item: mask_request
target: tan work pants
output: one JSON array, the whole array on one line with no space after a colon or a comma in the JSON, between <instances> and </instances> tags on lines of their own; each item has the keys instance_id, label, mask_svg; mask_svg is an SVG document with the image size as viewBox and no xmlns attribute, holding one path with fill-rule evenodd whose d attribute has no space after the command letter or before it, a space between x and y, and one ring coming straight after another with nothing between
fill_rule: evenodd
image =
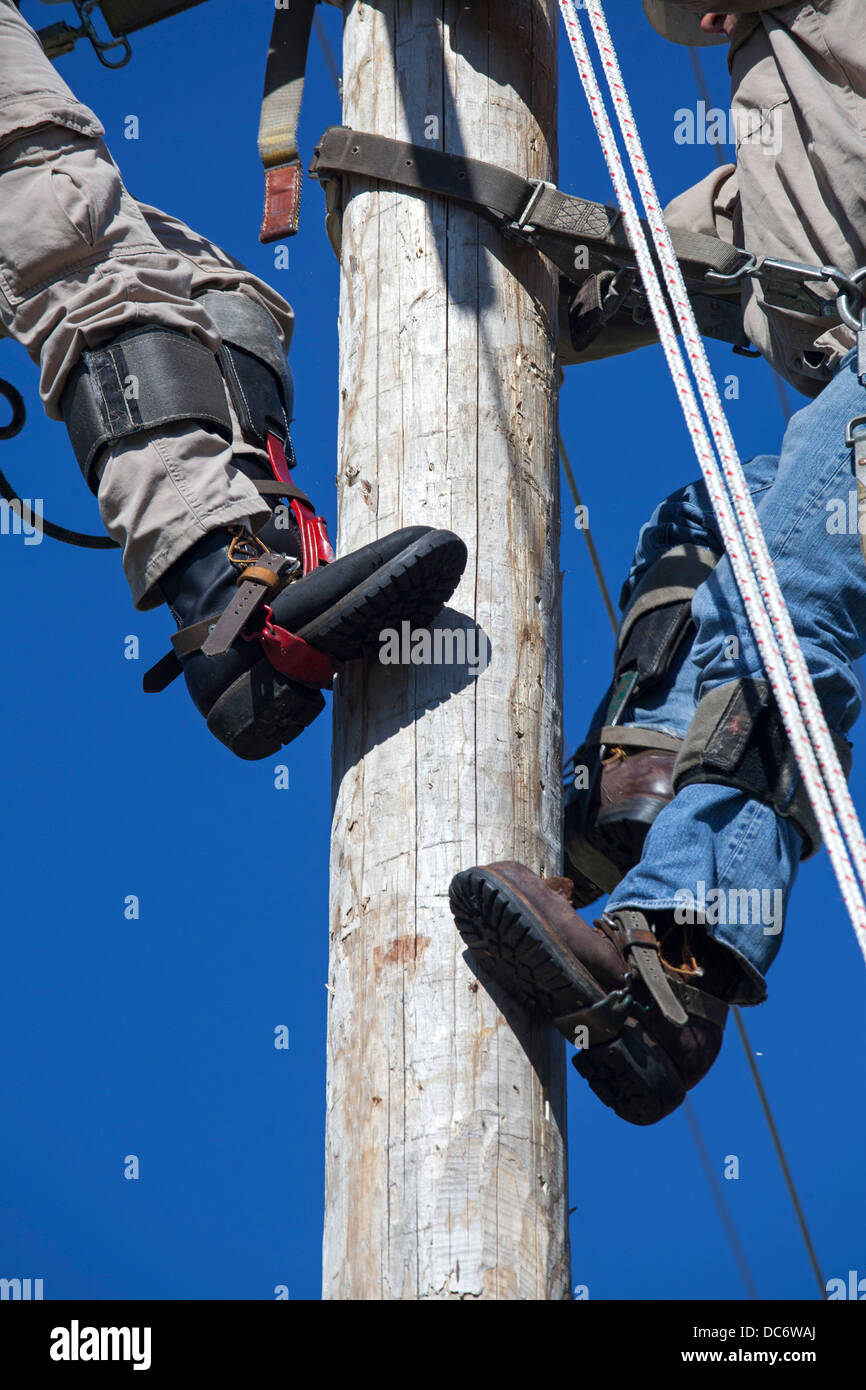
<instances>
[{"instance_id":1,"label":"tan work pants","mask_svg":"<svg viewBox=\"0 0 866 1390\"><path fill-rule=\"evenodd\" d=\"M281 297L227 254L164 213L135 201L129 194L103 140L105 130L91 110L78 101L45 56L36 36L10 0L0 0L0 324L4 333L22 343L41 370L40 393L49 417L60 419L59 401L68 375L84 350L100 346L127 328L149 324L186 332L215 352L221 341L213 322L196 297L206 290L237 291L264 305L273 316L287 349L293 326L293 311ZM234 445L192 423L161 427L158 437L132 434L106 456L98 492L102 523L122 548L124 570L137 608L155 608L162 600L155 585L161 574L205 532L247 519L257 527L269 514L253 484L233 464L233 455L250 451L236 431Z\"/></svg>"}]
</instances>

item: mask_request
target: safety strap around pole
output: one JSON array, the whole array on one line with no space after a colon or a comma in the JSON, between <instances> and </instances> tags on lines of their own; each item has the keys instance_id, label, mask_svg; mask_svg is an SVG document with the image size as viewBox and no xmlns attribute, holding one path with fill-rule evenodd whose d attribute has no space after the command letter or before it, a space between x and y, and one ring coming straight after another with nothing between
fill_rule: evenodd
<instances>
[{"instance_id":1,"label":"safety strap around pole","mask_svg":"<svg viewBox=\"0 0 866 1390\"><path fill-rule=\"evenodd\" d=\"M500 166L381 136L358 132L340 125L327 128L317 146L309 174L321 181L333 176L356 175L459 200L516 233L529 237L545 251L547 238L574 246L582 243L591 251L612 255L620 262L634 264L634 256L619 210L561 192L551 183L526 178ZM755 263L748 253L711 236L671 229L675 247L687 279L703 279L707 271L736 280ZM572 253L567 264L574 269Z\"/></svg>"},{"instance_id":2,"label":"safety strap around pole","mask_svg":"<svg viewBox=\"0 0 866 1390\"><path fill-rule=\"evenodd\" d=\"M515 236L533 242L566 276L575 277L574 252L579 247L608 264L633 267L637 261L620 211L614 208L560 192L553 184L526 178L500 166L381 136L358 132L342 125L327 128L317 146L309 174L323 182L348 174L459 200ZM738 295L744 279L751 275L760 281L766 305L814 316L831 315L834 305L809 286L827 280L829 270L767 257L759 262L755 256L716 237L669 226L669 233L684 277L694 289L702 281L707 298L697 304L702 331L739 345L742 339L727 326L716 324L718 304L727 295ZM646 235L650 230L646 221L640 221Z\"/></svg>"},{"instance_id":3,"label":"safety strap around pole","mask_svg":"<svg viewBox=\"0 0 866 1390\"><path fill-rule=\"evenodd\" d=\"M265 174L265 197L263 218L259 236L260 242L267 243L293 235L298 231L303 173L297 142L297 132L302 100L309 42L317 0L290 0L289 8L276 8L272 29L267 62L258 138L258 147Z\"/></svg>"}]
</instances>

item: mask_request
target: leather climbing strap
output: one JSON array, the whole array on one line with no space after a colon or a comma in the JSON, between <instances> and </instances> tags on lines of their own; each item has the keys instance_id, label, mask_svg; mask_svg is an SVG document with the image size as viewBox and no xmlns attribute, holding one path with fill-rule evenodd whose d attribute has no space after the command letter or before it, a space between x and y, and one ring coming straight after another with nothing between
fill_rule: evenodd
<instances>
[{"instance_id":1,"label":"leather climbing strap","mask_svg":"<svg viewBox=\"0 0 866 1390\"><path fill-rule=\"evenodd\" d=\"M616 209L561 192L550 183L524 177L500 166L381 136L358 132L344 126L328 127L317 145L309 174L319 180L354 175L451 198L464 203L517 236L530 239L567 273L574 273L573 247L579 244L622 263L633 264L635 260L621 215ZM675 247L687 278L702 280L708 271L735 280L754 264L754 256L709 235L671 230Z\"/></svg>"},{"instance_id":2,"label":"leather climbing strap","mask_svg":"<svg viewBox=\"0 0 866 1390\"><path fill-rule=\"evenodd\" d=\"M300 562L294 558L269 552L267 547L244 528L235 537L228 549L228 560L240 570L237 593L209 632L201 648L203 655L213 657L227 652L266 597L276 592L284 580L299 577L302 571Z\"/></svg>"},{"instance_id":3,"label":"leather climbing strap","mask_svg":"<svg viewBox=\"0 0 866 1390\"><path fill-rule=\"evenodd\" d=\"M144 693L159 693L182 673L181 658L200 650L207 656L218 656L226 652L243 632L247 623L268 598L285 585L300 578L303 572L301 562L295 558L272 552L245 527L240 527L229 547L228 558L239 572L237 593L221 613L179 630L172 638L172 650L144 674L143 685Z\"/></svg>"},{"instance_id":4,"label":"leather climbing strap","mask_svg":"<svg viewBox=\"0 0 866 1390\"><path fill-rule=\"evenodd\" d=\"M643 751L656 751L678 753L682 745L682 739L640 726L628 726L606 725L591 732L585 742L595 741L607 747L618 747Z\"/></svg>"},{"instance_id":5,"label":"leather climbing strap","mask_svg":"<svg viewBox=\"0 0 866 1390\"><path fill-rule=\"evenodd\" d=\"M619 909L602 917L597 925L631 963L665 1018L675 1026L684 1026L689 1019L674 992L659 955L659 943L644 914L634 909Z\"/></svg>"}]
</instances>

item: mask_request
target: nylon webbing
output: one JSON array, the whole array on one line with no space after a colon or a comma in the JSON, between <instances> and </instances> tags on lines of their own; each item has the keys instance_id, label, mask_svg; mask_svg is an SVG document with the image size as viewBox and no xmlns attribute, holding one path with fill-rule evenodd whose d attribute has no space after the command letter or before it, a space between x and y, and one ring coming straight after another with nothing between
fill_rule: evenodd
<instances>
[{"instance_id":1,"label":"nylon webbing","mask_svg":"<svg viewBox=\"0 0 866 1390\"><path fill-rule=\"evenodd\" d=\"M298 127L303 96L308 53L317 0L289 0L288 6L276 7L269 45L258 136L258 150L265 174L265 202L260 241L269 242L296 234L298 229L303 176L303 168L298 149ZM344 0L323 0L340 8Z\"/></svg>"},{"instance_id":2,"label":"nylon webbing","mask_svg":"<svg viewBox=\"0 0 866 1390\"><path fill-rule=\"evenodd\" d=\"M749 621L823 835L861 950L866 958L866 909L857 876L864 882L866 842L779 586L687 295L675 253L660 208L600 0L584 0L627 151L653 235L655 249L682 332L683 340L725 473L719 467L680 349L660 281L639 219L612 128L572 0L558 0L591 113L637 258L658 331ZM853 863L846 837L850 836L854 854Z\"/></svg>"},{"instance_id":3,"label":"nylon webbing","mask_svg":"<svg viewBox=\"0 0 866 1390\"><path fill-rule=\"evenodd\" d=\"M303 171L297 144L297 132L303 93L309 42L317 0L293 0L288 8L275 10L267 60L258 138L258 148L265 174L265 204L260 239L266 243L293 234L298 230Z\"/></svg>"}]
</instances>

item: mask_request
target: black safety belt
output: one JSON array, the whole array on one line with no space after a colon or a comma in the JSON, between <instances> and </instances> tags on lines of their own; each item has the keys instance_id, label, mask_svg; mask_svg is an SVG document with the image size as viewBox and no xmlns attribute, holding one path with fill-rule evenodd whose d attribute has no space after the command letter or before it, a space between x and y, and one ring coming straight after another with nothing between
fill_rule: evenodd
<instances>
[{"instance_id":1,"label":"black safety belt","mask_svg":"<svg viewBox=\"0 0 866 1390\"><path fill-rule=\"evenodd\" d=\"M354 175L457 200L497 224L507 234L526 240L547 255L566 276L575 277L575 249L586 247L592 268L637 264L619 210L562 192L550 183L524 177L493 164L339 126L327 128L315 150L310 174L322 181ZM712 236L672 227L670 233L685 279L710 295L737 292L742 282L751 275L761 281L764 301L773 306L818 317L835 313L835 296L827 300L808 285L828 280L827 270L771 258L759 261L754 255Z\"/></svg>"}]
</instances>

